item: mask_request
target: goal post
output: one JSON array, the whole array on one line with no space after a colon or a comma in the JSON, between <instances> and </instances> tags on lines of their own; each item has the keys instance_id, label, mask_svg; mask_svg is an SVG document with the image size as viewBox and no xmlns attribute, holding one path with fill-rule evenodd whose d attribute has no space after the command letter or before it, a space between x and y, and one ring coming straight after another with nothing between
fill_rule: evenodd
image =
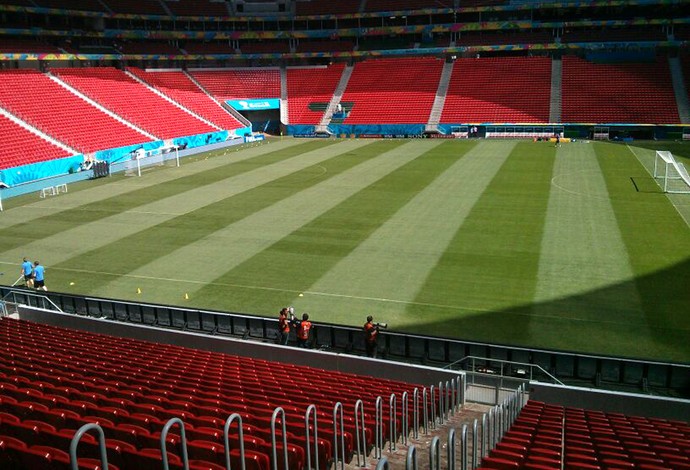
<instances>
[{"instance_id":1,"label":"goal post","mask_svg":"<svg viewBox=\"0 0 690 470\"><path fill-rule=\"evenodd\" d=\"M178 146L174 146L148 151L141 149L137 150L132 156L132 158L125 163L125 176L141 176L142 169L154 166L180 166Z\"/></svg>"},{"instance_id":2,"label":"goal post","mask_svg":"<svg viewBox=\"0 0 690 470\"><path fill-rule=\"evenodd\" d=\"M653 172L654 177L665 193L684 194L690 194L690 175L682 162L678 162L674 157L670 151L656 151L655 156Z\"/></svg>"}]
</instances>

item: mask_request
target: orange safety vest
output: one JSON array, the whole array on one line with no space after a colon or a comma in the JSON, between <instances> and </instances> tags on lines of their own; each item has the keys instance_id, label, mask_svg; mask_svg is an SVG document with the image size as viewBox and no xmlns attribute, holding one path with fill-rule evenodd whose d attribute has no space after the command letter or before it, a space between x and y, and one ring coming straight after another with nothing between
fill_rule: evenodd
<instances>
[{"instance_id":1,"label":"orange safety vest","mask_svg":"<svg viewBox=\"0 0 690 470\"><path fill-rule=\"evenodd\" d=\"M300 323L299 336L299 338L303 340L307 340L309 337L309 332L313 324L309 321L305 320Z\"/></svg>"},{"instance_id":2,"label":"orange safety vest","mask_svg":"<svg viewBox=\"0 0 690 470\"><path fill-rule=\"evenodd\" d=\"M371 322L367 322L364 326L365 336L366 334L366 340L369 342L375 342L377 337L378 332L375 325Z\"/></svg>"},{"instance_id":3,"label":"orange safety vest","mask_svg":"<svg viewBox=\"0 0 690 470\"><path fill-rule=\"evenodd\" d=\"M290 330L290 326L286 315L281 314L279 318L279 326L281 331L284 332L288 332L288 334Z\"/></svg>"}]
</instances>

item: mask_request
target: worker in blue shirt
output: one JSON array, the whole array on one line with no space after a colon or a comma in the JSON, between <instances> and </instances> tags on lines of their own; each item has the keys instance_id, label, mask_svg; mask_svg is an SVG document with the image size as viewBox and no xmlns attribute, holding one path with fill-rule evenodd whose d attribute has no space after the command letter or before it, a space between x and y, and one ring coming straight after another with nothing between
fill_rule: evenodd
<instances>
[{"instance_id":1,"label":"worker in blue shirt","mask_svg":"<svg viewBox=\"0 0 690 470\"><path fill-rule=\"evenodd\" d=\"M47 291L45 284L44 274L45 268L37 261L34 262L34 267L33 271L34 275L34 287L38 290L42 290Z\"/></svg>"},{"instance_id":2,"label":"worker in blue shirt","mask_svg":"<svg viewBox=\"0 0 690 470\"><path fill-rule=\"evenodd\" d=\"M33 287L33 265L31 261L24 257L21 267L21 272L25 282L25 287Z\"/></svg>"}]
</instances>

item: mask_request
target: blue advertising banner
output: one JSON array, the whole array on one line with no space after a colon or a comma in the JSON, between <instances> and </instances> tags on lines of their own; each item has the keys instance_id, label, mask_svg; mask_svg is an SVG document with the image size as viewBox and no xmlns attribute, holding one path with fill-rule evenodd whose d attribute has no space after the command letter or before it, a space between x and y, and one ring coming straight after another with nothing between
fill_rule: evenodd
<instances>
[{"instance_id":1,"label":"blue advertising banner","mask_svg":"<svg viewBox=\"0 0 690 470\"><path fill-rule=\"evenodd\" d=\"M234 100L227 100L226 103L239 111L255 111L273 109L280 109L280 100L276 98L269 98L267 99L256 99Z\"/></svg>"}]
</instances>

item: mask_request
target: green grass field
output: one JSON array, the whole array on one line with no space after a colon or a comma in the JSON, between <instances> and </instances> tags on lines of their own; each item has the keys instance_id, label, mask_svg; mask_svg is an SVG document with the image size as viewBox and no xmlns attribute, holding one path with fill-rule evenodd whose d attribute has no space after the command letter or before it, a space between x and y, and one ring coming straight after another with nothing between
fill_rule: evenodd
<instances>
[{"instance_id":1,"label":"green grass field","mask_svg":"<svg viewBox=\"0 0 690 470\"><path fill-rule=\"evenodd\" d=\"M238 150L221 151L183 160L183 165L146 171L141 178L116 175L106 179L72 184L69 193L41 200L34 194L4 201L6 211L0 214L0 261L5 285L15 281L23 255L46 265L46 286L55 291L275 316L282 306L293 305L298 312L308 311L315 321L361 326L368 313L394 330L512 345L685 362L690 362L690 195L664 195L648 172L656 149L669 149L690 167L690 146L679 143L633 144L574 142L557 149L544 142L412 140L300 140L286 139Z\"/></svg>"}]
</instances>

